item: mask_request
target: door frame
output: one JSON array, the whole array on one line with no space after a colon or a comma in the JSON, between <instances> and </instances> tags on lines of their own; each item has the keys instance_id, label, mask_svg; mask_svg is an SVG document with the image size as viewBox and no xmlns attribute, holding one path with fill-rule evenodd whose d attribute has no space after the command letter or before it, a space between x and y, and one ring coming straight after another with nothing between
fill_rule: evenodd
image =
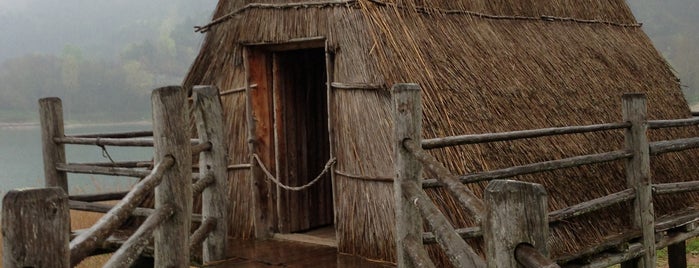
<instances>
[{"instance_id":1,"label":"door frame","mask_svg":"<svg viewBox=\"0 0 699 268\"><path fill-rule=\"evenodd\" d=\"M260 239L269 238L279 231L280 224L279 220L278 187L268 179L252 155L259 155L260 159L264 165L273 174L278 177L279 173L276 168L279 164L278 139L277 127L275 122L278 106L274 103L278 100L275 95L273 62L274 52L278 52L316 48L323 48L325 52L326 83L329 154L331 159L335 157L334 148L334 133L332 128L334 99L331 85L334 79L334 54L329 47L326 37L312 37L308 38L293 39L286 42L276 43L243 43L243 58L245 78L246 98L246 115L248 124L248 140L251 159L251 174L255 237ZM334 164L330 171L333 201L333 223L337 222L337 201Z\"/></svg>"}]
</instances>

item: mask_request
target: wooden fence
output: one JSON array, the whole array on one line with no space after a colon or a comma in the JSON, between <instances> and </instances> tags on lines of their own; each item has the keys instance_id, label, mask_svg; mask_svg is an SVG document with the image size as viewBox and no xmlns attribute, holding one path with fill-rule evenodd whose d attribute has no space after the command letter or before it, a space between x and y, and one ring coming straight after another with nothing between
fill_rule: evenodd
<instances>
[{"instance_id":1,"label":"wooden fence","mask_svg":"<svg viewBox=\"0 0 699 268\"><path fill-rule=\"evenodd\" d=\"M154 90L152 95L153 131L69 136L65 136L61 100L57 98L40 99L40 108L46 189L10 191L3 201L4 267L73 267L108 244L115 244L118 248L105 267L128 267L136 261L153 238L155 267L189 267L191 248L202 245L202 261L206 263L225 259L227 246L227 197L226 148L221 105L218 90L213 87L196 87L193 91L193 111L199 136L196 140L190 139L187 93L180 87L167 87ZM90 163L66 163L65 144L77 144L103 146L154 146L154 161ZM138 177L142 179L128 192L120 192L68 196L67 173L80 173ZM107 213L90 229L75 231L73 240L69 240L69 209L83 210ZM131 216L143 216L148 217L127 240L112 239L111 235ZM202 215L192 215L192 196L202 193ZM155 193L155 209L137 207L153 189ZM199 154L198 174L192 174L192 154ZM113 206L91 202L121 200ZM201 226L190 235L192 221L199 222ZM148 170L138 168L153 168Z\"/></svg>"},{"instance_id":2,"label":"wooden fence","mask_svg":"<svg viewBox=\"0 0 699 268\"><path fill-rule=\"evenodd\" d=\"M646 129L653 129L699 125L699 117L686 119L647 121L646 116L646 100L643 94L623 95L623 122L616 123L458 136L421 140L422 117L420 89L417 84L397 84L392 88L395 126L396 179L394 184L397 215L397 223L398 267L434 267L422 245L438 242L455 267L560 267L557 263L547 257L547 241L550 223L566 220L626 201L633 201L632 220L635 231L620 236L581 253L558 258L556 262L565 263L584 257L587 263L573 267L606 267L620 263L625 267L656 267L656 249L667 247L671 268L686 267L684 241L699 234L695 223L699 217L699 210L659 219L654 218L652 194L659 195L699 190L699 181L658 184L652 184L650 173L650 156L691 149L699 147L699 137L648 143ZM451 146L542 137L546 136L611 130L625 129L625 149L611 152L579 156L460 176L455 176L425 150ZM541 185L502 179L521 175L607 162L625 160L628 189L566 208L548 212L546 191ZM469 228L455 229L431 201L422 188L445 187L470 213L480 225ZM483 236L487 263L463 240ZM490 181L482 200L475 196L464 184ZM420 175L423 167L439 175L437 179L421 180ZM423 218L432 231L423 233ZM602 254L607 248L616 250Z\"/></svg>"}]
</instances>

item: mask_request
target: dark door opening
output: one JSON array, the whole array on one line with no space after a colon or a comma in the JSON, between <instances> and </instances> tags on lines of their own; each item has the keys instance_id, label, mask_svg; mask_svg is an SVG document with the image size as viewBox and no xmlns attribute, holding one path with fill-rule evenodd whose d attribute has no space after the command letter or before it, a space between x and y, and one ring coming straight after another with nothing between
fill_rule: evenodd
<instances>
[{"instance_id":1,"label":"dark door opening","mask_svg":"<svg viewBox=\"0 0 699 268\"><path fill-rule=\"evenodd\" d=\"M294 186L306 185L321 173L330 157L330 147L328 133L328 119L325 53L323 48L273 52L273 64L272 69L274 100L274 117L277 164L277 173L283 184ZM326 175L310 188L300 191L289 191L279 188L277 193L278 229L281 233L301 232L333 224L333 195L330 174Z\"/></svg>"}]
</instances>

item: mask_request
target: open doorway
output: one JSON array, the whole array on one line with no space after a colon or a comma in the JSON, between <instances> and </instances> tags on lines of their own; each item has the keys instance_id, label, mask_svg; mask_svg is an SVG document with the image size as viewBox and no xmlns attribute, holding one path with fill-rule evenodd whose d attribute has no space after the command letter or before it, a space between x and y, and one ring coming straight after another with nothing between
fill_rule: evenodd
<instances>
[{"instance_id":1,"label":"open doorway","mask_svg":"<svg viewBox=\"0 0 699 268\"><path fill-rule=\"evenodd\" d=\"M273 52L272 65L274 120L277 165L277 174L283 184L297 186L307 184L323 171L325 165L330 157L330 146L328 134L328 115L326 82L327 78L325 54L324 48L311 48L305 49ZM279 188L277 192L278 229L280 233L295 233L328 228L334 238L333 217L333 196L330 174L326 174L317 183L306 189L299 191L289 191Z\"/></svg>"}]
</instances>

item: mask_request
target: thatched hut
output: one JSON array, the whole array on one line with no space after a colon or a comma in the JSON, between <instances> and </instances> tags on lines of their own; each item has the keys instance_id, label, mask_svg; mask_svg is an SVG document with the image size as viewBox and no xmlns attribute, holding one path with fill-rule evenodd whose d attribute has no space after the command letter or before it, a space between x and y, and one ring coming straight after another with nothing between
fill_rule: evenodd
<instances>
[{"instance_id":1,"label":"thatched hut","mask_svg":"<svg viewBox=\"0 0 699 268\"><path fill-rule=\"evenodd\" d=\"M220 1L211 24L199 29L207 34L204 44L185 81L185 86L210 83L221 88L229 136L232 227L230 236L247 239L266 232L285 233L302 232L324 226L334 226L339 252L388 261L394 260L393 159L392 126L389 88L396 82L417 82L423 88L424 138L453 135L615 122L621 121L621 94L629 92L647 93L650 119L686 118L691 115L676 78L635 19L624 0L528 0L491 1L485 0L427 0L265 1ZM511 142L501 142L430 151L457 175L579 155L615 150L623 147L623 134L617 131ZM544 184L549 193L551 211L626 189L622 161L515 178ZM629 230L628 203L595 214L552 226L551 251L554 259L575 253ZM699 177L695 161L699 156L696 150L652 158L654 181L682 181ZM237 165L250 163L253 152L282 183L296 187L313 179L331 157L338 158L330 176L302 192L289 192L266 180L253 181L250 169L236 169ZM468 226L471 220L452 198L439 190L429 193L457 226ZM697 195L686 194L656 200L656 214L660 216L686 208L697 200ZM652 131L651 140L690 137L699 134L696 128ZM479 196L486 184L469 185Z\"/></svg>"}]
</instances>

